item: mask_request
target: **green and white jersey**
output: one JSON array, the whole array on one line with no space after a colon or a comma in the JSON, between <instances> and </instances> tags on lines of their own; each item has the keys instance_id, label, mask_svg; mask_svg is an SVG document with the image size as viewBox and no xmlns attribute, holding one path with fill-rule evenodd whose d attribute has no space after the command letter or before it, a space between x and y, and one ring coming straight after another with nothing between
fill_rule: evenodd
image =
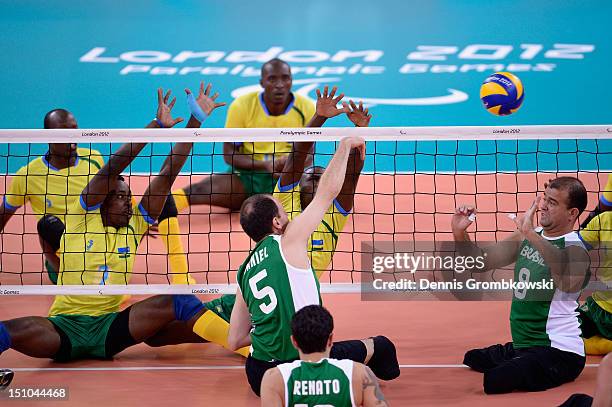
<instances>
[{"instance_id":1,"label":"green and white jersey","mask_svg":"<svg viewBox=\"0 0 612 407\"><path fill-rule=\"evenodd\" d=\"M548 346L585 356L577 310L580 292L572 293L565 293L558 289L552 278L549 267L545 264L544 259L528 240L524 240L520 247L514 271L514 282L525 282L524 286L514 290L510 316L510 324L514 348L523 348L535 346ZM561 237L549 238L542 234L542 228L536 228L538 233L556 247L563 248L573 245L585 247L576 232L571 232Z\"/></svg>"},{"instance_id":2,"label":"green and white jersey","mask_svg":"<svg viewBox=\"0 0 612 407\"><path fill-rule=\"evenodd\" d=\"M319 283L312 268L300 269L290 266L283 254L281 244L281 235L270 235L259 242L238 270L237 278L239 286L250 313L253 327L251 331L251 356L256 359L264 361L289 361L297 359L299 355L291 341L291 321L294 314L306 305L321 304Z\"/></svg>"},{"instance_id":3,"label":"green and white jersey","mask_svg":"<svg viewBox=\"0 0 612 407\"><path fill-rule=\"evenodd\" d=\"M354 362L350 360L340 360L325 358L316 363L297 360L291 363L282 364L278 366L285 385L285 407L300 407L329 406L338 407L348 407L355 406L352 384L352 375Z\"/></svg>"}]
</instances>

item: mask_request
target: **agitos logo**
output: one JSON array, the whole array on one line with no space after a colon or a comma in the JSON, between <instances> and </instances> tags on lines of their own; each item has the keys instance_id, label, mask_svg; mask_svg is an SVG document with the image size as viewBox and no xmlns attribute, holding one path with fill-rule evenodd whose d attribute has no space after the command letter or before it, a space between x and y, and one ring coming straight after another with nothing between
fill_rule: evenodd
<instances>
[{"instance_id":1,"label":"agitos logo","mask_svg":"<svg viewBox=\"0 0 612 407\"><path fill-rule=\"evenodd\" d=\"M323 83L335 82L355 76L368 76L385 74L414 75L433 74L437 75L500 71L523 72L553 72L560 61L582 60L596 49L594 44L554 44L550 46L539 44L500 45L495 44L470 44L465 46L439 45L419 45L406 54L405 61L398 66L392 67L384 64L384 50L339 50L334 53L315 50L288 50L275 46L263 51L223 51L213 50L203 51L183 50L176 53L156 50L136 50L114 53L103 47L92 48L80 57L80 63L117 64L121 66L118 74L132 76L147 75L166 76L205 75L213 81L215 76L253 78L259 77L261 64L273 58L280 58L291 64L295 85L304 85L293 90L305 95ZM388 98L380 97L358 98L369 104L406 105L435 105L464 102L469 96L461 90L448 88L445 94L419 98ZM233 97L259 88L257 84L236 89L232 93Z\"/></svg>"}]
</instances>

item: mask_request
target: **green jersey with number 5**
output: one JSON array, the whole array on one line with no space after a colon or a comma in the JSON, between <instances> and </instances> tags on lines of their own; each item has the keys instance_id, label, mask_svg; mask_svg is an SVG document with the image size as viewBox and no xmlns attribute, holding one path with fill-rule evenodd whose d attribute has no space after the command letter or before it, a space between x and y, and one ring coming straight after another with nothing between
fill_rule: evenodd
<instances>
[{"instance_id":1,"label":"green jersey with number 5","mask_svg":"<svg viewBox=\"0 0 612 407\"><path fill-rule=\"evenodd\" d=\"M553 281L549 268L541 255L528 241L524 240L519 248L519 252L514 271L514 282L521 285L515 288L511 305L510 324L514 348L523 348L535 346L548 346L585 356L577 310L580 291L573 293L562 292ZM559 248L563 248L573 245L584 246L576 232L571 232L560 237L550 238L543 235L541 227L535 230L553 245Z\"/></svg>"},{"instance_id":2,"label":"green jersey with number 5","mask_svg":"<svg viewBox=\"0 0 612 407\"><path fill-rule=\"evenodd\" d=\"M291 321L294 314L306 305L321 304L319 283L312 268L300 269L291 266L287 261L283 253L281 245L281 235L270 235L259 242L238 270L237 278L239 286L250 313L253 327L251 333L251 356L256 359L264 361L290 361L298 358L298 353L291 341Z\"/></svg>"}]
</instances>

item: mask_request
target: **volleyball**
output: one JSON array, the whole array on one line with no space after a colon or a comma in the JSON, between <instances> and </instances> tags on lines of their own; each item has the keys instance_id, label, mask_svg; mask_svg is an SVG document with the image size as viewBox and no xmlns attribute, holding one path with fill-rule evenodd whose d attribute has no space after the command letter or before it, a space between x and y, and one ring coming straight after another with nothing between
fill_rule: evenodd
<instances>
[{"instance_id":1,"label":"volleyball","mask_svg":"<svg viewBox=\"0 0 612 407\"><path fill-rule=\"evenodd\" d=\"M513 114L520 108L524 99L524 89L522 83L518 77L508 72L498 72L489 76L483 83L480 90L480 97L487 111L495 115L502 116Z\"/></svg>"}]
</instances>

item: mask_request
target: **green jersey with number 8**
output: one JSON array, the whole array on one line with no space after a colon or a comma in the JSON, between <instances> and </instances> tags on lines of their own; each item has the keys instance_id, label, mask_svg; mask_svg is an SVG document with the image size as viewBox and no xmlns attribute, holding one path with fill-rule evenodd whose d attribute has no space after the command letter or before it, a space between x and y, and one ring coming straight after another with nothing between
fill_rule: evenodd
<instances>
[{"instance_id":1,"label":"green jersey with number 8","mask_svg":"<svg viewBox=\"0 0 612 407\"><path fill-rule=\"evenodd\" d=\"M304 269L298 269L289 265L282 251L280 235L269 235L258 243L238 270L237 278L240 289L249 311L253 327L251 331L251 356L256 359L264 361L289 361L297 359L299 355L291 341L291 321L294 314L306 305L321 304L319 283L312 268Z\"/></svg>"},{"instance_id":2,"label":"green jersey with number 8","mask_svg":"<svg viewBox=\"0 0 612 407\"><path fill-rule=\"evenodd\" d=\"M549 346L564 351L572 352L584 356L584 349L577 309L580 292L572 293L564 293L554 283L549 269L540 253L525 239L520 246L514 272L514 282L522 285L514 290L511 306L510 322L513 345L516 349L537 346ZM552 238L547 237L542 234L542 227L535 230L553 245L559 248L563 248L573 245L584 247L577 233L571 232L560 237Z\"/></svg>"}]
</instances>

